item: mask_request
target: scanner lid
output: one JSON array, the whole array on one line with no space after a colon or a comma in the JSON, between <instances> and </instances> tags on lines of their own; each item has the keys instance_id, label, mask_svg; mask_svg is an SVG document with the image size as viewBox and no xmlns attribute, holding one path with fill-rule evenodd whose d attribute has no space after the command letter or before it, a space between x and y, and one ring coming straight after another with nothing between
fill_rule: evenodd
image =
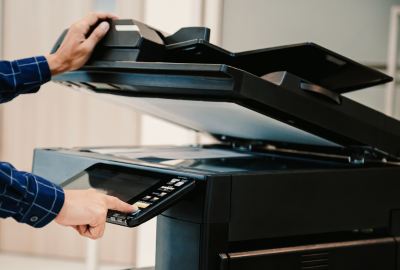
<instances>
[{"instance_id":1,"label":"scanner lid","mask_svg":"<svg viewBox=\"0 0 400 270\"><path fill-rule=\"evenodd\" d=\"M314 148L325 149L350 148L360 155L368 154L373 156L397 159L400 155L400 122L370 108L344 97L340 93L390 81L392 78L311 43L233 54L215 46L202 39L197 39L179 42L179 34L177 39L170 39L171 44L166 43L162 62L114 61L98 58L78 70L69 72L51 79L54 81L131 109L163 119L187 128L211 134L220 140L244 145L269 144L310 149Z\"/></svg>"}]
</instances>

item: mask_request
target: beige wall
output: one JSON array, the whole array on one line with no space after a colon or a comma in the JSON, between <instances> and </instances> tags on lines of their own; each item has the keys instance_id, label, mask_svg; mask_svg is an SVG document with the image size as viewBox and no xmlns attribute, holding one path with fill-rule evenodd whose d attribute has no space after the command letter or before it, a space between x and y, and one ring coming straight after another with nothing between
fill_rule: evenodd
<instances>
[{"instance_id":1,"label":"beige wall","mask_svg":"<svg viewBox=\"0 0 400 270\"><path fill-rule=\"evenodd\" d=\"M1 105L0 150L0 159L11 163L19 170L30 171L32 165L33 149L40 147L64 147L106 145L134 145L139 143L139 137L140 115L106 102L93 98L52 83L48 83L36 94L21 96L9 103ZM63 30L92 10L93 0L5 0L3 21L4 25L4 37L3 58L10 60L47 54ZM0 220L0 251L23 252L36 255L46 255L73 258L84 258L86 241L70 228L65 228L53 223L42 229L34 229L22 224L18 224L13 220ZM127 264L134 264L135 257L134 247L136 230L128 230L121 227L109 225L106 232L100 248L100 256L103 261ZM125 245L115 245L116 241Z\"/></svg>"},{"instance_id":2,"label":"beige wall","mask_svg":"<svg viewBox=\"0 0 400 270\"><path fill-rule=\"evenodd\" d=\"M138 114L56 84L48 83L37 94L21 96L9 103L0 106L0 160L12 163L17 169L31 171L33 149L40 147L60 147L118 145L192 144L198 142L208 142L213 141L204 136L198 136L195 132L161 121L149 116L142 116ZM47 54L62 31L75 21L93 9L94 0L5 0L4 18L4 40L3 58L10 60ZM0 251L17 252L48 256L81 259L85 257L86 240L78 235L71 228L64 228L52 223L42 229L34 229L9 219L0 221ZM213 25L219 25L221 21L214 18L203 18L203 9L220 10L222 0L205 0L204 5L201 0L116 0L116 13L122 18L134 18L171 33L185 26L197 26L205 23L215 29ZM155 249L155 230L156 218L135 229L130 229L108 224L104 238L100 240L100 261L135 265L141 267L154 265ZM217 34L213 34L214 40L220 40Z\"/></svg>"}]
</instances>

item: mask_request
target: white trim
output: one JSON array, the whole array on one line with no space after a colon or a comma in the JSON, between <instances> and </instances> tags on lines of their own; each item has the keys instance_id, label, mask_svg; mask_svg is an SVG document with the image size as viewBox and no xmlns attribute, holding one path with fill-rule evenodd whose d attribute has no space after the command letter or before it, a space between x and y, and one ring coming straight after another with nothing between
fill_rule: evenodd
<instances>
[{"instance_id":1,"label":"white trim","mask_svg":"<svg viewBox=\"0 0 400 270\"><path fill-rule=\"evenodd\" d=\"M387 74L393 77L393 82L388 83L386 86L385 96L384 103L384 113L389 116L393 116L394 112L394 99L395 95L396 73L397 58L398 40L399 21L400 13L400 6L392 6L391 9L390 21L389 32L388 51L387 60Z\"/></svg>"},{"instance_id":2,"label":"white trim","mask_svg":"<svg viewBox=\"0 0 400 270\"><path fill-rule=\"evenodd\" d=\"M223 20L224 4L224 0L204 0L204 26L211 29L211 35L210 42L218 46L222 46L222 40Z\"/></svg>"},{"instance_id":3,"label":"white trim","mask_svg":"<svg viewBox=\"0 0 400 270\"><path fill-rule=\"evenodd\" d=\"M139 32L139 27L136 25L115 25L116 32L117 31L132 31Z\"/></svg>"},{"instance_id":4,"label":"white trim","mask_svg":"<svg viewBox=\"0 0 400 270\"><path fill-rule=\"evenodd\" d=\"M116 0L116 11L118 16L122 19L133 19L144 23L144 17L145 1L143 0L138 0L134 1L132 0Z\"/></svg>"},{"instance_id":5,"label":"white trim","mask_svg":"<svg viewBox=\"0 0 400 270\"><path fill-rule=\"evenodd\" d=\"M193 26L204 26L204 21L205 17L204 14L205 4L205 0L193 0L192 9L192 22Z\"/></svg>"},{"instance_id":6,"label":"white trim","mask_svg":"<svg viewBox=\"0 0 400 270\"><path fill-rule=\"evenodd\" d=\"M86 255L86 262L85 260L86 266L86 270L98 270L99 268L99 240L93 240L88 238L87 240Z\"/></svg>"}]
</instances>

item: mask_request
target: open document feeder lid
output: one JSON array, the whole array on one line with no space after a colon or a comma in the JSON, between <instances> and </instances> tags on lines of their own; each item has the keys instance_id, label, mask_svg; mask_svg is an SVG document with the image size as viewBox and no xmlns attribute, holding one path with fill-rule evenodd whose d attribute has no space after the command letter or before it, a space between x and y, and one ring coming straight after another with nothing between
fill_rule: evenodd
<instances>
[{"instance_id":1,"label":"open document feeder lid","mask_svg":"<svg viewBox=\"0 0 400 270\"><path fill-rule=\"evenodd\" d=\"M345 89L361 87L390 81L391 78L377 71L368 68L313 44L307 44L255 51L255 55L266 52L270 54L267 58L273 59L273 51L283 59L281 64L277 59L269 61L265 58L260 61L253 57L246 58L253 59L246 64L243 57L241 69L226 64L239 65L230 61L225 57L209 59L210 51L220 51L214 54L220 56L223 50L206 42L196 40L167 45L163 57L170 62L100 61L96 64L89 64L80 69L52 78L55 81L128 108L166 120L187 128L211 134L221 139L240 140L255 143L285 144L293 147L316 146L321 148L348 147L362 153L368 153L372 155L398 158L400 149L400 122L383 114L347 98L319 84L329 73L333 74L328 81L330 86ZM268 66L269 74L251 72L250 66ZM304 65L310 71L301 73L300 64L295 62L302 57ZM273 72L273 65L279 65L279 69L292 71ZM188 63L172 63L172 55L179 62L187 59ZM360 74L357 80L349 79L349 74ZM186 53L193 50L197 52L195 56ZM205 45L208 49L203 51L199 44ZM185 48L190 43L194 49ZM169 50L175 50L173 54L168 54ZM302 55L296 58L296 52ZM252 54L248 51L243 56Z\"/></svg>"},{"instance_id":2,"label":"open document feeder lid","mask_svg":"<svg viewBox=\"0 0 400 270\"><path fill-rule=\"evenodd\" d=\"M210 29L202 27L192 27L182 28L172 35L167 34L143 23L130 19L109 20L110 30L95 48L92 56L86 64L86 68L101 66L115 67L129 65L128 62L159 62L182 63L225 64L261 77L267 74L279 71L286 71L316 85L337 93L343 93L392 81L392 78L375 70L365 66L315 44L311 43L297 44L236 53L231 52L209 43ZM61 44L68 30L65 30L54 46L51 53L55 53Z\"/></svg>"},{"instance_id":3,"label":"open document feeder lid","mask_svg":"<svg viewBox=\"0 0 400 270\"><path fill-rule=\"evenodd\" d=\"M225 64L243 70L260 77L264 75L279 71L286 71L308 81L337 93L344 93L388 82L392 80L392 78L371 68L367 67L313 43L305 43L236 53L232 53L203 40L194 40L190 41L167 45L163 62L190 63L202 63Z\"/></svg>"}]
</instances>

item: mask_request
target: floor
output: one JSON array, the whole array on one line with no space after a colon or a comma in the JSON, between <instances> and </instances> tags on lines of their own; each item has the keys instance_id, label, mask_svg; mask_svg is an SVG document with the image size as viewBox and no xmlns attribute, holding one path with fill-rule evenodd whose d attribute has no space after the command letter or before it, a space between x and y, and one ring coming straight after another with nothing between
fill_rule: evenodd
<instances>
[{"instance_id":1,"label":"floor","mask_svg":"<svg viewBox=\"0 0 400 270\"><path fill-rule=\"evenodd\" d=\"M0 253L0 270L55 270L53 269L62 270L86 270L85 265L83 261L65 260L59 259L55 259L43 257L38 257L22 255L7 253ZM101 265L99 270L119 270L128 269L132 266L116 265Z\"/></svg>"}]
</instances>

